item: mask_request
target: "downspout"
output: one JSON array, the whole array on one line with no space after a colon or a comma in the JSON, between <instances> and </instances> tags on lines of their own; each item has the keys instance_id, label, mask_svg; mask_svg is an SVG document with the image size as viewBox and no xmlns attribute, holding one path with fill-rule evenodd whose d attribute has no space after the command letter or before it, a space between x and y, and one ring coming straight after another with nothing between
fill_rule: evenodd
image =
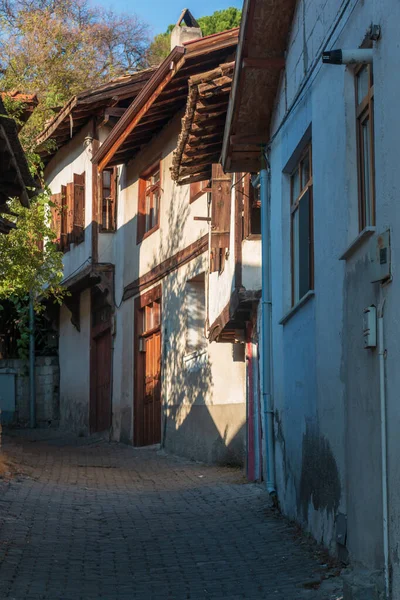
<instances>
[{"instance_id":1,"label":"downspout","mask_svg":"<svg viewBox=\"0 0 400 600\"><path fill-rule=\"evenodd\" d=\"M382 513L384 565L385 589L385 594L386 600L389 600L390 585L389 578L389 534L388 511L388 488L387 465L387 430L386 407L385 365L386 353L384 345L384 309L385 299L383 299L378 308L378 344L379 366L380 405L381 437L381 451L382 491Z\"/></svg>"},{"instance_id":2,"label":"downspout","mask_svg":"<svg viewBox=\"0 0 400 600\"><path fill-rule=\"evenodd\" d=\"M263 362L262 367L262 390L264 421L267 468L267 489L270 495L276 497L274 442L274 416L272 394L272 313L271 287L270 242L270 196L269 173L265 163L264 148L263 151L263 163L260 173L261 226L262 262L262 314L261 337Z\"/></svg>"}]
</instances>

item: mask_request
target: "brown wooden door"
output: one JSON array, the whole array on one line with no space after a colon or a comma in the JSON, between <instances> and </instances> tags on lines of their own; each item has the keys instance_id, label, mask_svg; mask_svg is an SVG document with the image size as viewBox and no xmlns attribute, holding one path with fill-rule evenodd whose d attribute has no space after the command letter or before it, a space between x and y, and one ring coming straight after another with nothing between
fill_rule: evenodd
<instances>
[{"instance_id":1,"label":"brown wooden door","mask_svg":"<svg viewBox=\"0 0 400 600\"><path fill-rule=\"evenodd\" d=\"M161 289L158 287L136 300L135 338L135 392L134 415L134 445L139 446L153 445L161 442L161 421L162 417L161 396L161 308L160 297Z\"/></svg>"},{"instance_id":2,"label":"brown wooden door","mask_svg":"<svg viewBox=\"0 0 400 600\"><path fill-rule=\"evenodd\" d=\"M112 421L111 376L112 345L111 318L112 313L111 308L103 294L93 288L91 296L92 307L91 324L91 345L90 406L90 432L103 432L110 429Z\"/></svg>"},{"instance_id":3,"label":"brown wooden door","mask_svg":"<svg viewBox=\"0 0 400 600\"><path fill-rule=\"evenodd\" d=\"M110 328L93 338L95 358L94 387L94 419L92 430L96 432L100 432L108 430L111 425L111 332Z\"/></svg>"},{"instance_id":4,"label":"brown wooden door","mask_svg":"<svg viewBox=\"0 0 400 600\"><path fill-rule=\"evenodd\" d=\"M143 398L143 444L148 445L160 443L161 439L161 406L160 383L161 370L160 369L161 359L160 330L147 337L143 341L145 345L144 395Z\"/></svg>"}]
</instances>

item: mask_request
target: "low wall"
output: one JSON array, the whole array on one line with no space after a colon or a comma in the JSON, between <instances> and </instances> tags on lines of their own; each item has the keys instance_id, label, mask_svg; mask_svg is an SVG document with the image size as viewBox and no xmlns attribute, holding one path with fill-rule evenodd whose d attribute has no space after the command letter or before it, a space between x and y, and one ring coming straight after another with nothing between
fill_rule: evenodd
<instances>
[{"instance_id":1,"label":"low wall","mask_svg":"<svg viewBox=\"0 0 400 600\"><path fill-rule=\"evenodd\" d=\"M19 359L0 359L0 409L2 409L2 421L12 424L26 427L29 423L29 364L27 360ZM38 426L57 426L59 422L59 368L58 357L37 357L36 362L36 418ZM15 399L15 411L13 404L13 394ZM3 375L10 375L7 380Z\"/></svg>"}]
</instances>

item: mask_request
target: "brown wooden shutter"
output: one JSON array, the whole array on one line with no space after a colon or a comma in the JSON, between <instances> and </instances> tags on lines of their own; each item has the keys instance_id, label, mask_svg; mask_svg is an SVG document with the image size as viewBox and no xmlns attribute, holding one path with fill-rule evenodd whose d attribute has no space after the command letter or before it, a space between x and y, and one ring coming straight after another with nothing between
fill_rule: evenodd
<instances>
[{"instance_id":1,"label":"brown wooden shutter","mask_svg":"<svg viewBox=\"0 0 400 600\"><path fill-rule=\"evenodd\" d=\"M79 244L84 240L85 218L85 173L79 174L81 175L74 174L73 189L73 213L72 217L73 221L73 239L74 243Z\"/></svg>"},{"instance_id":2,"label":"brown wooden shutter","mask_svg":"<svg viewBox=\"0 0 400 600\"><path fill-rule=\"evenodd\" d=\"M67 194L67 190L66 186L61 186L61 235L60 247L64 252L69 248L68 241L68 217Z\"/></svg>"},{"instance_id":3,"label":"brown wooden shutter","mask_svg":"<svg viewBox=\"0 0 400 600\"><path fill-rule=\"evenodd\" d=\"M118 168L114 166L111 179L111 206L110 225L110 229L115 232L117 223L117 207L118 173Z\"/></svg>"},{"instance_id":4,"label":"brown wooden shutter","mask_svg":"<svg viewBox=\"0 0 400 600\"><path fill-rule=\"evenodd\" d=\"M74 183L72 182L67 184L66 189L66 223L67 245L68 250L72 242L73 244L73 221L74 199Z\"/></svg>"},{"instance_id":5,"label":"brown wooden shutter","mask_svg":"<svg viewBox=\"0 0 400 600\"><path fill-rule=\"evenodd\" d=\"M58 193L51 196L51 202L55 205L51 209L51 228L54 233L56 237L56 242L60 244L61 238L61 229L62 207L62 194Z\"/></svg>"},{"instance_id":6,"label":"brown wooden shutter","mask_svg":"<svg viewBox=\"0 0 400 600\"><path fill-rule=\"evenodd\" d=\"M212 185L211 183L212 195L211 228L211 258L210 271L222 271L224 267L226 251L229 250L230 236L231 200L231 175L223 172L222 166L216 163L212 167Z\"/></svg>"},{"instance_id":7,"label":"brown wooden shutter","mask_svg":"<svg viewBox=\"0 0 400 600\"><path fill-rule=\"evenodd\" d=\"M146 183L145 179L140 178L139 181L138 206L137 243L139 243L142 241L145 231L146 218L145 209L145 203Z\"/></svg>"}]
</instances>

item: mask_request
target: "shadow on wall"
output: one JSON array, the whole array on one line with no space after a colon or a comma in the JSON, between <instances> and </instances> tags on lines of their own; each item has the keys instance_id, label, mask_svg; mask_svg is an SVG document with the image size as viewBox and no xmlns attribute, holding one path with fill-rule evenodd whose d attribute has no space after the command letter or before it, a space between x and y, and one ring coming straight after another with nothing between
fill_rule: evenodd
<instances>
[{"instance_id":1,"label":"shadow on wall","mask_svg":"<svg viewBox=\"0 0 400 600\"><path fill-rule=\"evenodd\" d=\"M211 359L207 339L198 339L198 347L194 352L188 353L187 338L188 325L187 320L187 282L199 277L206 269L207 254L204 253L167 275L162 282L162 439L164 447L171 452L193 459L220 464L242 465L244 457L245 417L242 405L229 403L229 399L222 399L222 403L215 404L213 397L214 384ZM160 237L159 247L153 251L153 266L182 249L182 232L185 225L191 227L189 198L180 196L174 186L167 213L165 226L170 235ZM194 316L205 325L205 313L200 310ZM237 349L232 346L231 351L236 355ZM225 377L229 377L228 370Z\"/></svg>"}]
</instances>

